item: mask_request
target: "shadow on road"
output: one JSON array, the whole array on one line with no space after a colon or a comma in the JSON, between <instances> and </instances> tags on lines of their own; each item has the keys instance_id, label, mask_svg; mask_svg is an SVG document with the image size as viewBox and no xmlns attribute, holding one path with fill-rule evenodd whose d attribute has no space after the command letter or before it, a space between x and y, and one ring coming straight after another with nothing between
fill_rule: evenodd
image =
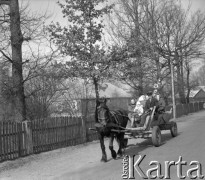
<instances>
[{"instance_id":1,"label":"shadow on road","mask_svg":"<svg viewBox=\"0 0 205 180\"><path fill-rule=\"evenodd\" d=\"M128 142L128 146L125 151L125 154L128 155L132 156L133 155L138 155L139 153L140 152L148 148L153 147L154 147L153 142L152 144L152 139L150 138L148 139L147 139L139 143L133 144L129 144ZM173 139L173 138L170 133L165 133L167 134L162 134L162 142L161 146L162 146L172 139ZM179 136L180 136L181 133L178 133L177 137L173 137L176 138ZM137 139L136 140L137 142Z\"/></svg>"}]
</instances>

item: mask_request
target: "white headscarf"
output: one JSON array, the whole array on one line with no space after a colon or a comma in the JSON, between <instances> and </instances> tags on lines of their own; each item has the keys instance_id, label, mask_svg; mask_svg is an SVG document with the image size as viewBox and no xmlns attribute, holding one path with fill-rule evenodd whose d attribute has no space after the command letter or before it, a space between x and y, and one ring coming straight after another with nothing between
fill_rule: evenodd
<instances>
[{"instance_id":1,"label":"white headscarf","mask_svg":"<svg viewBox=\"0 0 205 180\"><path fill-rule=\"evenodd\" d=\"M142 101L146 101L148 98L148 96L147 95L143 95L139 97L138 102Z\"/></svg>"},{"instance_id":2,"label":"white headscarf","mask_svg":"<svg viewBox=\"0 0 205 180\"><path fill-rule=\"evenodd\" d=\"M137 112L140 117L144 112L143 103L142 105L141 101L145 101L149 98L147 97L149 96L143 95L141 96L140 96L136 104L136 106L134 110L134 112Z\"/></svg>"}]
</instances>

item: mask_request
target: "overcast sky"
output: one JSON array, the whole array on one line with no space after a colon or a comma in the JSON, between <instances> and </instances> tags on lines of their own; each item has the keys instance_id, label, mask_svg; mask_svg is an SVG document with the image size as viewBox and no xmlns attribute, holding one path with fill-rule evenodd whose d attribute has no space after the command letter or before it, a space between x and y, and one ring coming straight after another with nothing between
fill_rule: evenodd
<instances>
[{"instance_id":1,"label":"overcast sky","mask_svg":"<svg viewBox=\"0 0 205 180\"><path fill-rule=\"evenodd\" d=\"M29 2L29 8L30 8L32 12L37 13L43 13L47 12L48 14L52 14L52 18L48 21L58 21L66 23L66 21L62 16L61 9L57 3L58 0L19 0L21 4L22 2L24 3ZM205 12L205 0L182 0L182 2L185 7L191 2L192 11L194 11L200 9L200 10ZM63 0L59 0L63 2L65 1Z\"/></svg>"}]
</instances>

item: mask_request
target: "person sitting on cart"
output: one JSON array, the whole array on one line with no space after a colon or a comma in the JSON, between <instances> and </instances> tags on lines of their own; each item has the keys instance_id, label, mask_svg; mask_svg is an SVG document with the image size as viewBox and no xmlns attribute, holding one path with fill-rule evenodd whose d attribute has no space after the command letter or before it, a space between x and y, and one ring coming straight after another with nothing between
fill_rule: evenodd
<instances>
[{"instance_id":1,"label":"person sitting on cart","mask_svg":"<svg viewBox=\"0 0 205 180\"><path fill-rule=\"evenodd\" d=\"M149 97L145 95L141 95L143 96L140 96L136 104L136 106L134 110L137 114L139 119L140 122L141 117L144 112L144 108L146 101L148 98Z\"/></svg>"},{"instance_id":2,"label":"person sitting on cart","mask_svg":"<svg viewBox=\"0 0 205 180\"><path fill-rule=\"evenodd\" d=\"M159 99L157 112L160 114L164 113L165 112L165 108L166 104L164 99L161 95L159 98Z\"/></svg>"},{"instance_id":3,"label":"person sitting on cart","mask_svg":"<svg viewBox=\"0 0 205 180\"><path fill-rule=\"evenodd\" d=\"M154 122L153 125L156 123L157 123L158 126L158 124L162 124L166 123L171 119L172 115L172 107L169 111L165 111L166 104L164 99L161 95L159 101L159 103L157 109L157 115L156 113L157 118L157 122Z\"/></svg>"},{"instance_id":4,"label":"person sitting on cart","mask_svg":"<svg viewBox=\"0 0 205 180\"><path fill-rule=\"evenodd\" d=\"M153 92L151 91L150 90L147 94L148 98L148 100L146 101L144 109L145 113L141 116L141 118L140 125L138 126L142 127L144 126L146 119L146 117L149 115L145 112L148 112L148 111L153 109L154 105L155 106L157 107L158 105L158 101L154 96Z\"/></svg>"},{"instance_id":5,"label":"person sitting on cart","mask_svg":"<svg viewBox=\"0 0 205 180\"><path fill-rule=\"evenodd\" d=\"M159 101L159 97L160 97L159 93L157 89L156 88L153 92L152 96L155 98Z\"/></svg>"},{"instance_id":6,"label":"person sitting on cart","mask_svg":"<svg viewBox=\"0 0 205 180\"><path fill-rule=\"evenodd\" d=\"M136 114L134 110L136 106L136 100L135 99L131 99L130 104L128 106L128 116L130 121L128 121L127 127L129 128L134 126L134 118L135 114Z\"/></svg>"}]
</instances>

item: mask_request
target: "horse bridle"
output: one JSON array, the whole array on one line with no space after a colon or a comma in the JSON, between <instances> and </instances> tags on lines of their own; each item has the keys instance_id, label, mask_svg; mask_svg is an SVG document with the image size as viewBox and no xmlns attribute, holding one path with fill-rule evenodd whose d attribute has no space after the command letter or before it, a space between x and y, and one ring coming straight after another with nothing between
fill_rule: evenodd
<instances>
[{"instance_id":1,"label":"horse bridle","mask_svg":"<svg viewBox=\"0 0 205 180\"><path fill-rule=\"evenodd\" d=\"M99 118L98 116L98 122L103 125L105 126L105 124L101 122L105 121L107 123L109 120L109 114L108 117L104 118ZM97 113L98 113L100 108L104 108L102 109L106 110L106 108L102 107L98 107L98 109ZM109 113L110 113L109 109L108 111L107 109L108 112Z\"/></svg>"},{"instance_id":2,"label":"horse bridle","mask_svg":"<svg viewBox=\"0 0 205 180\"><path fill-rule=\"evenodd\" d=\"M118 120L117 119L114 113L111 112L113 111L108 110L108 113L112 116L113 116L117 124L118 128L125 129L127 129L121 126L120 125ZM98 123L102 124L100 125L106 126L106 124L102 123L102 121L103 119L104 120L107 122L110 120L107 121L106 120L110 118L109 117L105 118L99 118L98 116L98 120L101 120L101 121L98 121ZM117 114L116 115L119 115L124 117L128 117L128 116L120 114L115 113ZM100 108L107 109L102 107ZM100 107L99 106L98 109L99 110Z\"/></svg>"}]
</instances>

